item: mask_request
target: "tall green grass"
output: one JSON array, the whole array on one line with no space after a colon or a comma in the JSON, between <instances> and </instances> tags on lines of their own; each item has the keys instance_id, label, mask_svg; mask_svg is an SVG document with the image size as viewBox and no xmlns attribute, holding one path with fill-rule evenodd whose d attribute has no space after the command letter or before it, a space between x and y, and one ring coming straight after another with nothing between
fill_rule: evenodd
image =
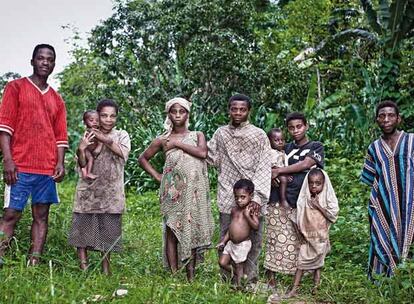
<instances>
[{"instance_id":1,"label":"tall green grass","mask_svg":"<svg viewBox=\"0 0 414 304\"><path fill-rule=\"evenodd\" d=\"M163 268L161 251L162 241L162 230L158 199L155 191L137 195L134 191L129 191L127 199L128 209L123 219L124 252L112 255L112 276L103 276L100 271L100 254L91 252L90 257L90 269L84 273L79 270L75 250L67 245L67 234L71 219L72 200L75 187L75 181L67 180L58 186L62 204L53 207L50 216L50 226L47 244L41 266L26 268L27 251L29 247L29 233L31 217L29 208L25 211L16 231L16 237L12 242L12 247L5 257L6 264L0 271L0 303L92 303L93 297L102 296L98 303L265 303L268 294L257 294L235 291L227 284L221 283L215 250L209 250L205 256L205 262L198 267L195 281L191 284L186 282L184 270L173 276ZM328 160L329 173L340 201L340 215L337 223L332 226L331 233L332 252L328 255L322 275L322 287L316 296L311 295L311 276L305 276L298 300L285 302L305 301L309 303L411 303L414 298L413 282L414 264L409 262L401 267L395 277L388 279L380 279L376 285L366 279L366 269L368 246L368 224L366 208L369 190L357 182L361 163L337 158L335 162ZM279 282L278 291L282 292L288 288L292 282L291 276L278 276ZM127 289L128 293L124 298L113 297L113 292L119 288ZM214 243L218 241L218 230L217 209L213 201L216 228ZM263 267L260 278L264 281Z\"/></svg>"}]
</instances>

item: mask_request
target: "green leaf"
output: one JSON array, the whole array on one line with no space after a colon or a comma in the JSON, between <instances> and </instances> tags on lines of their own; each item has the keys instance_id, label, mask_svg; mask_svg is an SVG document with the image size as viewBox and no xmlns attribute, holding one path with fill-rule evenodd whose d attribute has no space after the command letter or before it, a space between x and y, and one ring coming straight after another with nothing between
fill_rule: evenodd
<instances>
[{"instance_id":1,"label":"green leaf","mask_svg":"<svg viewBox=\"0 0 414 304\"><path fill-rule=\"evenodd\" d=\"M309 82L309 86L306 100L305 105L305 112L307 113L311 113L314 108L316 104L317 88L317 74L318 73L314 72Z\"/></svg>"},{"instance_id":2,"label":"green leaf","mask_svg":"<svg viewBox=\"0 0 414 304\"><path fill-rule=\"evenodd\" d=\"M359 105L354 103L348 105L347 110L350 114L353 122L357 128L363 129L367 128L369 123L369 119L367 118L365 110Z\"/></svg>"},{"instance_id":3,"label":"green leaf","mask_svg":"<svg viewBox=\"0 0 414 304\"><path fill-rule=\"evenodd\" d=\"M389 26L390 36L390 40L388 44L388 47L395 50L397 46L403 37L402 35L401 28L404 17L405 11L407 9L412 9L412 6L406 8L408 0L393 0L393 1L390 7L390 21Z\"/></svg>"}]
</instances>

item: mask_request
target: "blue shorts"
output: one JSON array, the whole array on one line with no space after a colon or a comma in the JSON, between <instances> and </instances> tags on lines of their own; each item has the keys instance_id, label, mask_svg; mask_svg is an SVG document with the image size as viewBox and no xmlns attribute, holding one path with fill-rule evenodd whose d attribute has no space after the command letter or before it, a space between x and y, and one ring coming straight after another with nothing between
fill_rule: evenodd
<instances>
[{"instance_id":1,"label":"blue shorts","mask_svg":"<svg viewBox=\"0 0 414 304\"><path fill-rule=\"evenodd\" d=\"M16 183L12 185L5 185L4 208L10 208L18 211L22 211L27 203L30 195L31 199L32 205L39 204L54 204L59 202L59 198L57 192L56 184L52 177L48 175L35 174L29 173L18 173L18 179Z\"/></svg>"}]
</instances>

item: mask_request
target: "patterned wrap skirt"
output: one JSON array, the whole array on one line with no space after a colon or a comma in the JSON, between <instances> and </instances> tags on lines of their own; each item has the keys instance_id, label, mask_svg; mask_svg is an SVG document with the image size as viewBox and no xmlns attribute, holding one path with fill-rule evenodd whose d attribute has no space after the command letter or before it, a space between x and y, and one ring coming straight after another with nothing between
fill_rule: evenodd
<instances>
[{"instance_id":1,"label":"patterned wrap skirt","mask_svg":"<svg viewBox=\"0 0 414 304\"><path fill-rule=\"evenodd\" d=\"M100 214L80 213L73 213L72 222L68 238L68 244L75 247L86 248L86 249L104 252L118 252L122 250L122 214L112 214L104 213Z\"/></svg>"},{"instance_id":2,"label":"patterned wrap skirt","mask_svg":"<svg viewBox=\"0 0 414 304\"><path fill-rule=\"evenodd\" d=\"M291 219L296 217L296 209L283 208L277 203L268 205L266 219L266 253L263 267L271 271L286 274L293 274L296 272L297 260L300 246L300 242L294 222Z\"/></svg>"}]
</instances>

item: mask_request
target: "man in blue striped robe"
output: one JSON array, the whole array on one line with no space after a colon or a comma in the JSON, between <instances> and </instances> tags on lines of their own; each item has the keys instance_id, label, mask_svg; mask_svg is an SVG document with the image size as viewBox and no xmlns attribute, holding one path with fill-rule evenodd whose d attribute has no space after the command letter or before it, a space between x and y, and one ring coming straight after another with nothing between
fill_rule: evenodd
<instances>
[{"instance_id":1,"label":"man in blue striped robe","mask_svg":"<svg viewBox=\"0 0 414 304\"><path fill-rule=\"evenodd\" d=\"M376 121L382 132L382 137L370 144L362 172L361 181L371 187L370 199L368 208L370 228L370 244L368 270L368 276L372 279L375 274L393 275L399 263L412 256L412 249L414 229L414 134L397 130L398 125L401 121L398 107L393 101L384 101L377 106L376 113Z\"/></svg>"}]
</instances>

